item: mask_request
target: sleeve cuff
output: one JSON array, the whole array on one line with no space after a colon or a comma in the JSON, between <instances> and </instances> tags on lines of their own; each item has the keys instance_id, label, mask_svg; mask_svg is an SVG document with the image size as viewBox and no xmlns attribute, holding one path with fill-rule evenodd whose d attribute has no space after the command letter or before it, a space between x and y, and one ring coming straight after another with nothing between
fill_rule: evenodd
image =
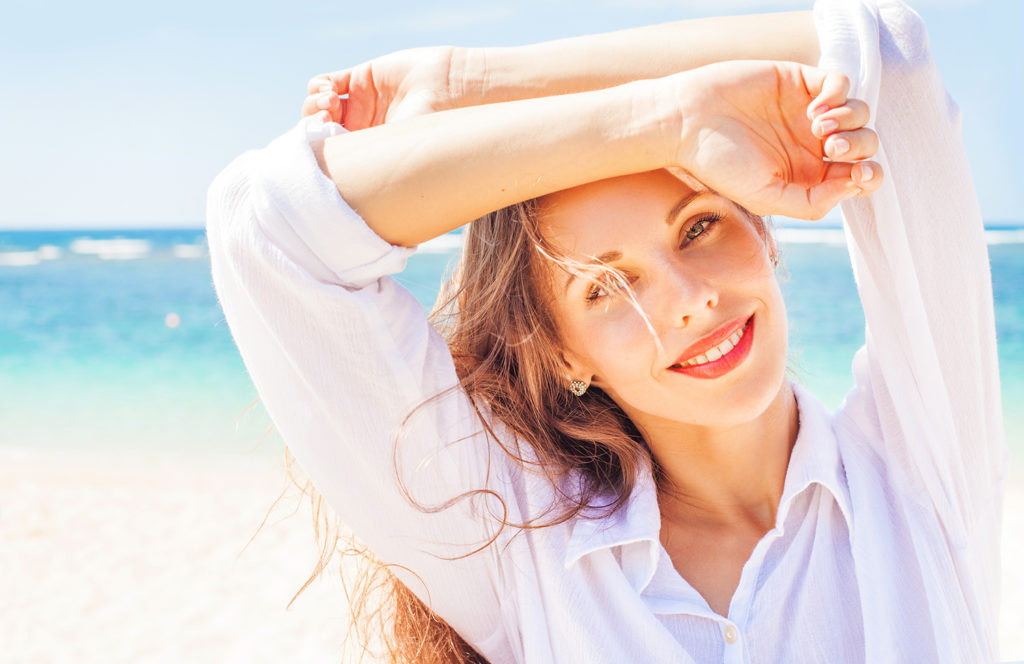
<instances>
[{"instance_id":1,"label":"sleeve cuff","mask_svg":"<svg viewBox=\"0 0 1024 664\"><path fill-rule=\"evenodd\" d=\"M323 113L302 119L293 129L272 142L260 153L255 202L264 212L258 216L267 235L292 259L321 281L337 283L350 288L362 288L385 276L400 272L414 249L392 245L377 235L341 196L332 180L325 175L317 162L313 149L328 138L346 132L340 125L326 121Z\"/></svg>"},{"instance_id":2,"label":"sleeve cuff","mask_svg":"<svg viewBox=\"0 0 1024 664\"><path fill-rule=\"evenodd\" d=\"M873 1L819 0L814 5L814 18L818 34L821 55L818 66L823 69L840 71L849 77L851 86L849 96L863 100L873 109L876 105L880 80L881 65L878 47L879 41L879 27L878 10Z\"/></svg>"}]
</instances>

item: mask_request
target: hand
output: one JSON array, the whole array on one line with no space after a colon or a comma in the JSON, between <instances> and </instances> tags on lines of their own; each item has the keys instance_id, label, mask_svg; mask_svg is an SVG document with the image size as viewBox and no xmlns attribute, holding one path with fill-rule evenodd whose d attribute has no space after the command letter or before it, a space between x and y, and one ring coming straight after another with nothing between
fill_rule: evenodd
<instances>
[{"instance_id":1,"label":"hand","mask_svg":"<svg viewBox=\"0 0 1024 664\"><path fill-rule=\"evenodd\" d=\"M451 109L464 105L468 92L467 78L454 71L461 68L453 65L460 52L453 47L425 47L400 51L380 57L354 67L316 76L309 81L302 109L303 117L327 110L332 121L340 123L350 130L358 130L403 118Z\"/></svg>"},{"instance_id":2,"label":"hand","mask_svg":"<svg viewBox=\"0 0 1024 664\"><path fill-rule=\"evenodd\" d=\"M705 184L757 214L781 214L795 218L819 219L844 198L873 193L882 183L882 170L877 163L863 161L877 152L878 136L865 126L870 114L865 102L847 98L850 83L844 75L794 63L734 61L706 66L671 78L678 78L677 99L681 99L681 124L678 163Z\"/></svg>"}]
</instances>

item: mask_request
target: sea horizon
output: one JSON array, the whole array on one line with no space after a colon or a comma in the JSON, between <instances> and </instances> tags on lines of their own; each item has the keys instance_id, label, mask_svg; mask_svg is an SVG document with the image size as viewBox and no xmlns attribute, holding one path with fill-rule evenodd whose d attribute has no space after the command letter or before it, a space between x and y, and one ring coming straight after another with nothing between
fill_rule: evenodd
<instances>
[{"instance_id":1,"label":"sea horizon","mask_svg":"<svg viewBox=\"0 0 1024 664\"><path fill-rule=\"evenodd\" d=\"M96 228L0 230L0 400L0 446L87 451L122 450L249 453L278 452L280 443L266 443L270 424L232 340L212 286L205 230L197 225L171 228ZM786 277L782 281L791 327L790 373L830 408L837 407L852 383L850 361L864 340L864 323L841 228L835 223L796 224L777 219ZM1005 420L1011 449L1024 451L1024 340L1024 222L985 225L993 282ZM457 231L423 244L398 279L427 308L434 302L441 279L460 251L461 239Z\"/></svg>"}]
</instances>

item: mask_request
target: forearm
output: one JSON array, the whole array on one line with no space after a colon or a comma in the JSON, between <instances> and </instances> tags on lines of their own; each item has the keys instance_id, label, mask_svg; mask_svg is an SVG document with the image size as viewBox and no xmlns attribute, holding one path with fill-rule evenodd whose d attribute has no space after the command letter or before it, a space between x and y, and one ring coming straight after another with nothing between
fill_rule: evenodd
<instances>
[{"instance_id":1,"label":"forearm","mask_svg":"<svg viewBox=\"0 0 1024 664\"><path fill-rule=\"evenodd\" d=\"M470 107L426 115L332 137L324 145L320 163L344 197L376 233L393 244L411 246L444 233L505 205L601 179L672 165L675 155L670 104L658 103L656 87L645 81L613 89Z\"/></svg>"},{"instance_id":2,"label":"forearm","mask_svg":"<svg viewBox=\"0 0 1024 664\"><path fill-rule=\"evenodd\" d=\"M689 20L515 47L455 50L452 64L453 87L467 92L462 104L483 104L605 88L640 79L656 78L726 60L777 60L816 65L819 47L811 11L795 12Z\"/></svg>"}]
</instances>

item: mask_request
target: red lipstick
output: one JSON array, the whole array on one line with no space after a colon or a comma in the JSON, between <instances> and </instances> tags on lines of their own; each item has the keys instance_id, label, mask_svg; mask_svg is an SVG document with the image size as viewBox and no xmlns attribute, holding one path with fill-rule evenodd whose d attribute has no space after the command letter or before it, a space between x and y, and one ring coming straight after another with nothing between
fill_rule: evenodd
<instances>
[{"instance_id":1,"label":"red lipstick","mask_svg":"<svg viewBox=\"0 0 1024 664\"><path fill-rule=\"evenodd\" d=\"M729 372L743 362L749 354L752 344L754 331L753 316L749 318L732 321L724 325L700 339L685 350L676 363L667 368L671 371L697 378L717 378ZM731 348L717 359L697 364L685 364L690 361L708 353L720 346L738 332L742 335Z\"/></svg>"}]
</instances>

